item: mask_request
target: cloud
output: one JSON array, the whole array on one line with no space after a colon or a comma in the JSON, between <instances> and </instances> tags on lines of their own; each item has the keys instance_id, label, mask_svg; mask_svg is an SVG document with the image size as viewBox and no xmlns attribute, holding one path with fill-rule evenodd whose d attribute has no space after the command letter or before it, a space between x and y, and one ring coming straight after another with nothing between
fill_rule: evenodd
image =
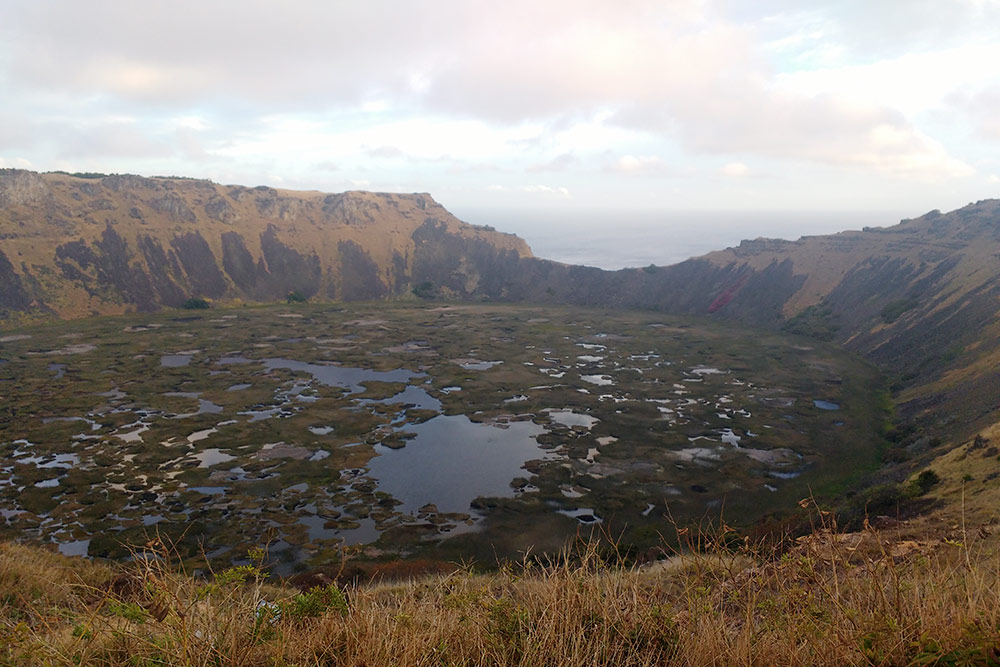
<instances>
[{"instance_id":1,"label":"cloud","mask_svg":"<svg viewBox=\"0 0 1000 667\"><path fill-rule=\"evenodd\" d=\"M841 58L867 62L895 58L904 53L946 48L995 39L995 27L1000 19L1000 4L994 0L951 0L944 12L939 0L880 0L876 2L844 2L840 0L758 0L752 4L740 0L717 0L713 3L717 10L735 20L754 21L765 39L794 34L797 27L817 37L813 42L818 46L839 54Z\"/></svg>"},{"instance_id":2,"label":"cloud","mask_svg":"<svg viewBox=\"0 0 1000 667\"><path fill-rule=\"evenodd\" d=\"M405 157L406 154L399 147L384 145L373 148L369 148L365 151L368 156L378 158L398 158Z\"/></svg>"},{"instance_id":3,"label":"cloud","mask_svg":"<svg viewBox=\"0 0 1000 667\"><path fill-rule=\"evenodd\" d=\"M165 157L172 155L174 151L164 139L153 136L137 123L131 122L108 121L73 125L51 125L50 131L57 148L57 156L63 158L117 157L136 158ZM182 141L189 148L195 147L189 142Z\"/></svg>"},{"instance_id":4,"label":"cloud","mask_svg":"<svg viewBox=\"0 0 1000 667\"><path fill-rule=\"evenodd\" d=\"M0 168L34 169L35 168L30 161L23 158L15 157L17 158L5 158L0 155Z\"/></svg>"},{"instance_id":5,"label":"cloud","mask_svg":"<svg viewBox=\"0 0 1000 667\"><path fill-rule=\"evenodd\" d=\"M886 0L878 3L712 0L633 0L463 1L425 3L372 0L357 4L302 0L290 6L270 1L137 3L128 0L54 1L42 3L8 3L0 30L0 73L10 125L0 122L0 150L45 145L59 160L108 155L134 159L176 156L188 160L253 161L270 171L291 163L371 164L371 159L407 156L424 161L452 155L454 174L463 164L480 163L535 173L567 171L567 178L579 175L577 155L614 155L608 171L636 173L666 168L656 155L705 160L709 169L725 158L757 164L756 157L831 165L919 180L947 179L972 173L951 144L945 145L922 127L911 109L933 103L956 85L985 91L962 107L985 138L1000 139L997 103L980 84L1000 59L990 28L1000 22L1000 2L956 0L945 13L936 0ZM142 123L108 123L111 113L130 113Z\"/></svg>"},{"instance_id":6,"label":"cloud","mask_svg":"<svg viewBox=\"0 0 1000 667\"><path fill-rule=\"evenodd\" d=\"M949 97L948 102L952 107L960 111L971 122L978 137L990 141L1000 141L1000 116L997 112L1000 107L1000 75L996 84L971 92L963 91L955 93Z\"/></svg>"},{"instance_id":7,"label":"cloud","mask_svg":"<svg viewBox=\"0 0 1000 667\"><path fill-rule=\"evenodd\" d=\"M563 153L551 159L530 165L525 170L532 173L539 172L564 171L571 168L580 162L572 153Z\"/></svg>"},{"instance_id":8,"label":"cloud","mask_svg":"<svg viewBox=\"0 0 1000 667\"><path fill-rule=\"evenodd\" d=\"M621 121L635 127L665 131L679 124L683 129L678 138L690 150L703 153L740 153L872 169L899 176L923 178L947 178L971 174L971 167L950 156L942 145L921 132L899 112L830 95L804 97L746 82L734 85L725 94L703 89L682 100L659 107L634 107L621 115Z\"/></svg>"},{"instance_id":9,"label":"cloud","mask_svg":"<svg viewBox=\"0 0 1000 667\"><path fill-rule=\"evenodd\" d=\"M640 155L636 156L631 154L622 156L614 162L611 168L618 171L625 172L636 172L662 169L666 165L659 157L651 155Z\"/></svg>"},{"instance_id":10,"label":"cloud","mask_svg":"<svg viewBox=\"0 0 1000 667\"><path fill-rule=\"evenodd\" d=\"M341 167L336 163L332 161L319 161L321 162L314 163L312 168L317 171L330 172L336 172L341 170Z\"/></svg>"},{"instance_id":11,"label":"cloud","mask_svg":"<svg viewBox=\"0 0 1000 667\"><path fill-rule=\"evenodd\" d=\"M719 171L725 176L733 178L740 178L750 174L750 169L746 164L738 162L731 162L723 166Z\"/></svg>"},{"instance_id":12,"label":"cloud","mask_svg":"<svg viewBox=\"0 0 1000 667\"><path fill-rule=\"evenodd\" d=\"M521 188L522 192L537 194L552 195L567 199L571 198L570 191L565 187L552 187L544 185L528 185Z\"/></svg>"},{"instance_id":13,"label":"cloud","mask_svg":"<svg viewBox=\"0 0 1000 667\"><path fill-rule=\"evenodd\" d=\"M196 162L204 162L210 157L206 150L202 139L203 132L183 126L175 130L172 142L173 146L177 149L184 158Z\"/></svg>"},{"instance_id":14,"label":"cloud","mask_svg":"<svg viewBox=\"0 0 1000 667\"><path fill-rule=\"evenodd\" d=\"M750 42L745 31L723 24L706 24L700 0L679 0L666 6L653 0L628 0L622 8L596 0L511 1L501 4L479 0L433 5L376 0L346 4L304 0L291 9L265 0L247 0L237 5L180 0L167 4L138 5L126 0L97 0L84 6L70 1L41 6L25 3L9 7L1 30L10 54L23 54L7 72L9 81L22 88L70 91L74 95L100 96L162 108L189 108L218 101L247 102L274 112L351 108L382 113L402 105L506 122L563 114L654 93L674 81L713 74Z\"/></svg>"}]
</instances>

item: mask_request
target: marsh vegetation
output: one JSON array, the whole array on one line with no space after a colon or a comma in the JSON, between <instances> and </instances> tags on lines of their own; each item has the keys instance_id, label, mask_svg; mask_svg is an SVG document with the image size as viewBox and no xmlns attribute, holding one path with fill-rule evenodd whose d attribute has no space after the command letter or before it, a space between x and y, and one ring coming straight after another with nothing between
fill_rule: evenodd
<instances>
[{"instance_id":1,"label":"marsh vegetation","mask_svg":"<svg viewBox=\"0 0 1000 667\"><path fill-rule=\"evenodd\" d=\"M244 564L249 548L266 548L269 571L283 575L340 562L349 547L357 559L375 561L417 557L495 562L530 551L556 553L575 533L597 530L614 538L632 558L664 542L665 516L682 523L717 515L744 526L811 493L835 492L878 464L884 408L878 372L849 354L816 341L656 313L501 305L357 304L338 306L299 303L256 308L171 312L76 321L5 333L0 340L0 458L0 494L4 537L52 545L65 554L127 558L156 534L171 542L183 558L206 559L218 567Z\"/></svg>"}]
</instances>

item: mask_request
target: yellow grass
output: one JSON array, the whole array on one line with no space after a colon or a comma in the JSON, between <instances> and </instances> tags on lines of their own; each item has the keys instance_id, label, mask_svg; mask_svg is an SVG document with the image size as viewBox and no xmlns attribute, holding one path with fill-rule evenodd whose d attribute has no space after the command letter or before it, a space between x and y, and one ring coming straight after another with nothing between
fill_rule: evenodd
<instances>
[{"instance_id":1,"label":"yellow grass","mask_svg":"<svg viewBox=\"0 0 1000 667\"><path fill-rule=\"evenodd\" d=\"M449 575L404 582L348 586L345 600L336 588L318 589L306 594L261 582L257 564L216 574L214 578L194 578L170 566L169 549L161 549L161 558L121 568L87 563L12 544L0 548L0 659L4 664L171 665L819 665L989 664L1000 660L1000 560L987 541L919 541L869 528L859 533L839 533L821 513L816 531L781 554L737 542L737 547L721 548L733 538L726 531L703 551L686 553L646 568L623 568L606 548L585 541L553 560L531 559L490 574L474 574L462 567Z\"/></svg>"}]
</instances>

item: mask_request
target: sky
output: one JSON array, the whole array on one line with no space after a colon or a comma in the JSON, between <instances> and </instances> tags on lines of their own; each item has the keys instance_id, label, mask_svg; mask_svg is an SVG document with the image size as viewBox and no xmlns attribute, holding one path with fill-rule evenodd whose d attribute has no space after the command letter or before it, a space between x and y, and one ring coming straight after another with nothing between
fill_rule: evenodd
<instances>
[{"instance_id":1,"label":"sky","mask_svg":"<svg viewBox=\"0 0 1000 667\"><path fill-rule=\"evenodd\" d=\"M316 1L0 0L0 167L200 177L219 182L335 192L352 189L430 193L452 211L729 211L890 211L917 215L932 209L951 210L976 200L1000 196L1000 0L616 0L412 0Z\"/></svg>"}]
</instances>

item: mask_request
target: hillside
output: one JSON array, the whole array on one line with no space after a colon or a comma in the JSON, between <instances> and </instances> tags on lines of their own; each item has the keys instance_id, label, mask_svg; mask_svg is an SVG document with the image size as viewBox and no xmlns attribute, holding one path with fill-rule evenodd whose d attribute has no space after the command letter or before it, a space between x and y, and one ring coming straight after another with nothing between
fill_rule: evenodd
<instances>
[{"instance_id":1,"label":"hillside","mask_svg":"<svg viewBox=\"0 0 1000 667\"><path fill-rule=\"evenodd\" d=\"M527 245L517 237L461 223L428 195L351 192L333 194L221 185L202 180L117 175L85 178L56 173L43 174L0 169L0 321L110 314L179 306L191 296L229 302L278 300L295 291L307 298L346 300L375 299L409 291L427 263L448 262L463 285L474 290L481 273L498 260L531 256Z\"/></svg>"},{"instance_id":2,"label":"hillside","mask_svg":"<svg viewBox=\"0 0 1000 667\"><path fill-rule=\"evenodd\" d=\"M986 200L946 214L937 211L888 227L801 238L797 241L757 239L672 266L608 271L530 259L517 260L518 269L506 269L504 293L491 296L507 299L644 309L733 320L752 326L784 330L838 343L875 363L891 377L904 415L953 435L969 436L974 430L993 423L1000 377L1000 325L996 317L1000 292L1000 201Z\"/></svg>"}]
</instances>

